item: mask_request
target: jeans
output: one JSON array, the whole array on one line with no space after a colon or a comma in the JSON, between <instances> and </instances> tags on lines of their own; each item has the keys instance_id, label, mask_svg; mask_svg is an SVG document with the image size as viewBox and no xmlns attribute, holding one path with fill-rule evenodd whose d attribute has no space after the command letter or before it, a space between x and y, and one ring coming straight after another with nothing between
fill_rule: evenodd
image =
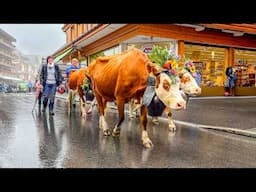
<instances>
[{"instance_id":1,"label":"jeans","mask_svg":"<svg viewBox=\"0 0 256 192\"><path fill-rule=\"evenodd\" d=\"M48 99L50 100L49 105L49 110L52 111L53 111L55 97L57 85L55 84L46 84L43 92L43 104L45 109L47 107Z\"/></svg>"}]
</instances>

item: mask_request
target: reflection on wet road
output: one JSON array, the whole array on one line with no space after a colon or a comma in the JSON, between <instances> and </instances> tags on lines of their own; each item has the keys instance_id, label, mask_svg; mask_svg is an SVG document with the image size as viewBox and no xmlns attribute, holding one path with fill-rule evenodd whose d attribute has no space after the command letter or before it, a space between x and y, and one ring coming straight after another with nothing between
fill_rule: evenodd
<instances>
[{"instance_id":1,"label":"reflection on wet road","mask_svg":"<svg viewBox=\"0 0 256 192\"><path fill-rule=\"evenodd\" d=\"M34 95L21 95L9 94L0 96L0 167L23 168L42 168L47 167L65 168L69 167L80 168L158 168L197 167L201 168L216 167L256 167L256 150L256 139L221 132L217 132L196 128L177 125L177 133L169 133L166 122L160 122L160 125L153 125L149 118L149 134L155 146L151 150L143 148L140 138L139 120L137 119L130 121L126 118L121 130L121 134L119 138L109 137L104 137L98 126L98 115L96 107L91 115L87 115L86 119L80 118L78 106L72 113L70 117L66 114L66 105L64 100L56 100L55 116L49 118L48 113L42 114L37 112L32 115L31 110L33 106ZM111 128L113 128L117 119L117 115L115 111L109 110L107 116L107 120Z\"/></svg>"}]
</instances>

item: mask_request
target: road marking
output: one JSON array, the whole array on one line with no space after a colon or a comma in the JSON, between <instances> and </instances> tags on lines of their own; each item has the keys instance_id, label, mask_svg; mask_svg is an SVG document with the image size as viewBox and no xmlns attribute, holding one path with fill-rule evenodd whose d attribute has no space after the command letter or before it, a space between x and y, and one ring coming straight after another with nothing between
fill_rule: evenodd
<instances>
[{"instance_id":1,"label":"road marking","mask_svg":"<svg viewBox=\"0 0 256 192\"><path fill-rule=\"evenodd\" d=\"M256 96L213 96L209 97L191 97L188 99L195 100L204 100L219 99L249 99L253 98L256 99Z\"/></svg>"}]
</instances>

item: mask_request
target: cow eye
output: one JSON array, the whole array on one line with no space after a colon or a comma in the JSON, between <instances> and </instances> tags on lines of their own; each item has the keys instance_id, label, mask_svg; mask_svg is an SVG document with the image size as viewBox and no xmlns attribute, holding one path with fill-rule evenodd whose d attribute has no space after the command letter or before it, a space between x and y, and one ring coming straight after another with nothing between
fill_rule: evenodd
<instances>
[{"instance_id":1,"label":"cow eye","mask_svg":"<svg viewBox=\"0 0 256 192\"><path fill-rule=\"evenodd\" d=\"M166 80L164 80L163 84L163 88L167 91L169 91L170 87L170 85L168 81Z\"/></svg>"}]
</instances>

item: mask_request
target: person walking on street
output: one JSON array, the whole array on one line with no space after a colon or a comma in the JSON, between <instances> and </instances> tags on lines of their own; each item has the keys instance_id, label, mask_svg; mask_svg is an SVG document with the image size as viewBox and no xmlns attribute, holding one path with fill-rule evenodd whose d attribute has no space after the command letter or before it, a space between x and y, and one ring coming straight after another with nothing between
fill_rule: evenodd
<instances>
[{"instance_id":1,"label":"person walking on street","mask_svg":"<svg viewBox=\"0 0 256 192\"><path fill-rule=\"evenodd\" d=\"M66 68L66 90L68 87L68 81L69 75L71 71L80 69L79 62L80 61L76 58L73 58L71 61L71 65Z\"/></svg>"},{"instance_id":2,"label":"person walking on street","mask_svg":"<svg viewBox=\"0 0 256 192\"><path fill-rule=\"evenodd\" d=\"M54 103L56 91L56 88L61 85L62 81L62 77L60 69L58 65L53 62L53 58L52 56L48 56L46 60L46 64L43 65L40 75L40 81L42 84L44 88L43 95L43 108L42 112L45 112L47 107L48 101L49 99L49 113L50 115L54 115L53 108L54 110Z\"/></svg>"}]
</instances>

